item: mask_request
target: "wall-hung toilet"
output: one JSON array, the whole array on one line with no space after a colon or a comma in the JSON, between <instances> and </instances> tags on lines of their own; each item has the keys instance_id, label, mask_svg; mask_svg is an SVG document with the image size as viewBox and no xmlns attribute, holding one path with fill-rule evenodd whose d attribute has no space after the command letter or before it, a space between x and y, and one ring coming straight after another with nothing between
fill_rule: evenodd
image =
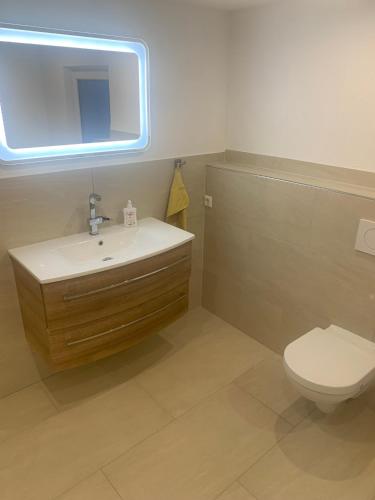
<instances>
[{"instance_id":1,"label":"wall-hung toilet","mask_svg":"<svg viewBox=\"0 0 375 500\"><path fill-rule=\"evenodd\" d=\"M375 344L335 325L331 325L328 329L316 328L288 345L284 353L284 365L288 379L303 396L314 402L320 410L326 413L332 413L341 402L357 397L367 389L371 383L375 382Z\"/></svg>"}]
</instances>

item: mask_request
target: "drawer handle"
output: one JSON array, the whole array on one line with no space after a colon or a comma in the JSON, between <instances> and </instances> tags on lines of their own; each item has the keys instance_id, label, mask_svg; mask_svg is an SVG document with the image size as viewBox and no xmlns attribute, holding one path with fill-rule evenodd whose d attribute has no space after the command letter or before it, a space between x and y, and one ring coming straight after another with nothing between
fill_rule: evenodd
<instances>
[{"instance_id":1,"label":"drawer handle","mask_svg":"<svg viewBox=\"0 0 375 500\"><path fill-rule=\"evenodd\" d=\"M130 322L111 329L107 331L88 337L87 338L69 342L66 345L69 347L87 342L102 337L115 333L128 327L141 322L158 314L166 310L170 307L187 298L187 294L184 294L177 299L171 302L165 306L136 320Z\"/></svg>"},{"instance_id":2,"label":"drawer handle","mask_svg":"<svg viewBox=\"0 0 375 500\"><path fill-rule=\"evenodd\" d=\"M178 260L173 263L143 275L128 279L127 280L104 287L80 294L74 295L67 295L62 298L66 302L73 301L82 298L87 297L101 293L133 283L158 274L164 271L174 267L181 263L186 261L190 259L189 255Z\"/></svg>"}]
</instances>

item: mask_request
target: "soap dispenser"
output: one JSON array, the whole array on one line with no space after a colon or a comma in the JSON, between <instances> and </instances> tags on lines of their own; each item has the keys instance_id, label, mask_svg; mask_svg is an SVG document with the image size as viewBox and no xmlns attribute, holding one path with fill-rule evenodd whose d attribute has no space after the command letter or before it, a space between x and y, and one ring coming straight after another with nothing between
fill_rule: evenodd
<instances>
[{"instance_id":1,"label":"soap dispenser","mask_svg":"<svg viewBox=\"0 0 375 500\"><path fill-rule=\"evenodd\" d=\"M124 210L124 226L128 228L133 228L137 226L137 211L136 207L133 207L132 201L128 200L127 206Z\"/></svg>"}]
</instances>

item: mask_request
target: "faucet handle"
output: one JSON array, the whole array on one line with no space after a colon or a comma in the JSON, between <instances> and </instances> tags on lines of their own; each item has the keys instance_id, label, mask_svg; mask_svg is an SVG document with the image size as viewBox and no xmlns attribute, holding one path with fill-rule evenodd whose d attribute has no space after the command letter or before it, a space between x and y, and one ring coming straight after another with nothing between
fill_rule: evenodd
<instances>
[{"instance_id":1,"label":"faucet handle","mask_svg":"<svg viewBox=\"0 0 375 500\"><path fill-rule=\"evenodd\" d=\"M90 201L101 201L101 196L95 193L91 193L89 196Z\"/></svg>"}]
</instances>

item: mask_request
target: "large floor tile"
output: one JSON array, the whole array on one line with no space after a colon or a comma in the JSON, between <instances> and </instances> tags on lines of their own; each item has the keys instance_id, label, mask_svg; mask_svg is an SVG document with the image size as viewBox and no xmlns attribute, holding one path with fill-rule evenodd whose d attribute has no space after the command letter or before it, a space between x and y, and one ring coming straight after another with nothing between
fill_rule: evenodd
<instances>
[{"instance_id":1,"label":"large floor tile","mask_svg":"<svg viewBox=\"0 0 375 500\"><path fill-rule=\"evenodd\" d=\"M302 397L298 393L287 379L285 373L281 357L276 356L260 363L238 378L236 382L239 386L269 407L293 425L297 424L305 418L314 408L314 404Z\"/></svg>"},{"instance_id":2,"label":"large floor tile","mask_svg":"<svg viewBox=\"0 0 375 500\"><path fill-rule=\"evenodd\" d=\"M102 472L97 472L71 489L67 492L60 496L55 500L121 500L121 498L106 478Z\"/></svg>"},{"instance_id":3,"label":"large floor tile","mask_svg":"<svg viewBox=\"0 0 375 500\"><path fill-rule=\"evenodd\" d=\"M252 366L262 360L269 355L269 351L263 346L228 324L204 310L189 314L180 325L184 325L182 331L175 327L176 337L176 350L153 367L140 374L137 380L161 405L175 416L178 416L205 397L231 382L235 378ZM170 330L165 334L169 341L173 343L173 332ZM182 332L185 336L185 343L181 342Z\"/></svg>"},{"instance_id":4,"label":"large floor tile","mask_svg":"<svg viewBox=\"0 0 375 500\"><path fill-rule=\"evenodd\" d=\"M363 398L343 404L336 414L324 416L317 411L297 426L294 431L282 440L241 478L241 483L259 500L373 500L375 493L375 413L365 405Z\"/></svg>"},{"instance_id":5,"label":"large floor tile","mask_svg":"<svg viewBox=\"0 0 375 500\"><path fill-rule=\"evenodd\" d=\"M102 396L50 418L41 424L4 442L0 449L0 488L2 500L49 500L57 496L95 472L103 465L112 460L166 424L170 419L143 390L133 383L128 383Z\"/></svg>"},{"instance_id":6,"label":"large floor tile","mask_svg":"<svg viewBox=\"0 0 375 500\"><path fill-rule=\"evenodd\" d=\"M155 364L172 350L173 346L159 335L154 335L145 339L140 343L127 350L97 361L88 365L81 366L73 369L57 373L43 380L43 384L59 410L65 410L81 404L85 401L96 397L132 379L149 367Z\"/></svg>"},{"instance_id":7,"label":"large floor tile","mask_svg":"<svg viewBox=\"0 0 375 500\"><path fill-rule=\"evenodd\" d=\"M129 500L206 500L215 498L244 471L289 431L291 426L243 391L235 386L231 385L213 396L170 424L164 429L134 448L105 468L104 472L123 498Z\"/></svg>"},{"instance_id":8,"label":"large floor tile","mask_svg":"<svg viewBox=\"0 0 375 500\"><path fill-rule=\"evenodd\" d=\"M69 370L58 372L46 378L41 382L44 386L45 391L47 392L57 408L62 411L78 405L89 399L94 398L118 385L113 380L111 376L116 366L116 358L105 358L105 359Z\"/></svg>"},{"instance_id":9,"label":"large floor tile","mask_svg":"<svg viewBox=\"0 0 375 500\"><path fill-rule=\"evenodd\" d=\"M41 384L36 384L29 387L0 400L0 442L10 437L15 434L33 426L57 413L57 411L45 392Z\"/></svg>"},{"instance_id":10,"label":"large floor tile","mask_svg":"<svg viewBox=\"0 0 375 500\"><path fill-rule=\"evenodd\" d=\"M218 496L216 500L256 500L253 496L248 493L243 486L242 486L237 482L232 485L219 496Z\"/></svg>"}]
</instances>

